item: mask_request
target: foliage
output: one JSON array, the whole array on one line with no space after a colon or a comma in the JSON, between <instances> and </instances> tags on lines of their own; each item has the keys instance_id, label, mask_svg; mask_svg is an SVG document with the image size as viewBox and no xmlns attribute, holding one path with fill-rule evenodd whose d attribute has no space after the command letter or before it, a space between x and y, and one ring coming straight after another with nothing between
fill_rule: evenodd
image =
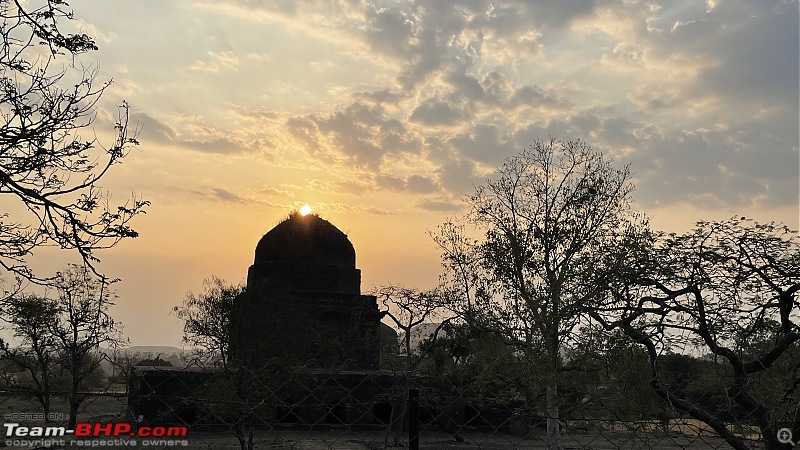
<instances>
[{"instance_id":1,"label":"foliage","mask_svg":"<svg viewBox=\"0 0 800 450\"><path fill-rule=\"evenodd\" d=\"M139 361L134 365L141 366L146 366L167 367L171 367L174 365L170 361L162 359L159 354L154 358L146 358Z\"/></svg>"},{"instance_id":2,"label":"foliage","mask_svg":"<svg viewBox=\"0 0 800 450\"><path fill-rule=\"evenodd\" d=\"M562 388L564 392L563 406L566 417L589 417L597 419L637 421L643 420L662 419L668 415L668 411L664 411L661 400L649 389L647 371L647 354L619 331L608 332L595 325L589 325L576 332L574 343L565 355L568 362L561 370Z\"/></svg>"},{"instance_id":3,"label":"foliage","mask_svg":"<svg viewBox=\"0 0 800 450\"><path fill-rule=\"evenodd\" d=\"M143 212L149 202L135 197L117 206L111 205L111 196L98 186L113 165L120 162L138 142L128 124L128 106L123 102L113 129L115 137L111 146L102 146L95 138L87 139L80 134L92 128L98 101L110 82L96 83L97 71L76 64L75 59L79 54L98 48L87 34L63 34L60 22L74 18L64 0L43 0L31 2L0 0L0 195L10 207L0 214L0 267L23 278L42 283L59 280L38 275L28 266L28 258L36 247L53 246L76 251L89 268L98 261L95 250L112 247L121 240L139 235L128 225L132 218Z\"/></svg>"},{"instance_id":4,"label":"foliage","mask_svg":"<svg viewBox=\"0 0 800 450\"><path fill-rule=\"evenodd\" d=\"M0 355L30 375L30 381L21 385L19 378L9 378L9 387L15 390L31 392L41 406L46 419L50 418L51 402L54 396L53 392L56 379L55 366L58 359L58 351L57 342L52 332L52 326L58 319L58 305L52 300L31 295L24 295L7 300L2 320L10 325L18 345L14 346L9 342L0 339Z\"/></svg>"},{"instance_id":5,"label":"foliage","mask_svg":"<svg viewBox=\"0 0 800 450\"><path fill-rule=\"evenodd\" d=\"M222 417L235 419L234 430L241 450L252 450L254 446L254 429L261 404L259 397L264 382L260 377L269 375L266 365L264 373L255 374L244 364L232 357L230 350L231 336L231 323L235 315L233 309L235 299L245 293L245 286L228 284L224 279L213 276L203 281L203 292L197 295L188 293L182 305L173 307L173 313L184 322L184 342L196 347L200 360L218 366L221 370L215 374L212 381L201 393L208 408Z\"/></svg>"},{"instance_id":6,"label":"foliage","mask_svg":"<svg viewBox=\"0 0 800 450\"><path fill-rule=\"evenodd\" d=\"M19 345L15 347L4 341L0 347L0 352L30 373L32 391L47 414L53 393L63 391L54 384L66 372L68 380L65 391L69 404L69 424L74 427L78 410L84 399L82 392L89 383L95 382L99 374L101 361L104 356L100 351L101 346L114 348L123 342L120 325L109 315L109 309L113 304L114 293L109 289L109 283L104 279L94 276L89 268L82 266L70 266L67 270L57 273L50 283L50 291L43 296L19 296L4 300L2 319L11 327Z\"/></svg>"},{"instance_id":7,"label":"foliage","mask_svg":"<svg viewBox=\"0 0 800 450\"><path fill-rule=\"evenodd\" d=\"M53 282L56 296L54 300L58 310L58 319L52 326L52 333L58 346L61 363L70 375L70 384L68 398L70 406L69 419L69 426L74 428L78 410L84 399L81 393L82 386L97 374L104 354L97 351L103 346L116 349L123 341L120 324L110 316L109 309L113 304L114 292L110 290L107 279L95 277L90 268L83 266L71 266L68 270L57 273Z\"/></svg>"},{"instance_id":8,"label":"foliage","mask_svg":"<svg viewBox=\"0 0 800 450\"><path fill-rule=\"evenodd\" d=\"M203 292L199 294L188 293L182 305L173 307L173 313L184 322L184 341L188 344L199 348L204 355L225 366L229 362L230 330L231 313L234 300L244 292L244 285L230 285L223 279L213 276L204 280L203 285Z\"/></svg>"},{"instance_id":9,"label":"foliage","mask_svg":"<svg viewBox=\"0 0 800 450\"><path fill-rule=\"evenodd\" d=\"M663 235L642 244L648 251L631 253L639 256L625 270L607 274L604 280L609 291L606 303L589 310L593 318L607 329L619 329L647 350L649 362L650 383L659 396L687 414L708 424L734 448L745 449L747 445L725 426L732 418L747 419L759 427L768 449L783 448L775 437L777 428L786 423L800 433L800 414L796 389L799 383L797 359L800 331L797 319L800 307L797 296L800 289L800 241L794 232L781 225L761 223L735 218L720 222L699 222L694 230L682 235ZM710 354L704 365L714 368L714 381L704 385L696 370L681 374L677 367L686 368L687 361L672 362L683 357L670 355L668 350L702 348Z\"/></svg>"},{"instance_id":10,"label":"foliage","mask_svg":"<svg viewBox=\"0 0 800 450\"><path fill-rule=\"evenodd\" d=\"M619 246L628 234L638 232L639 224L628 206L631 189L629 168L617 169L599 153L581 141L536 141L517 156L508 159L488 181L465 199L469 212L461 221L451 220L442 225L433 237L442 250L448 288L458 293L451 305L452 310L472 326L497 333L508 343L527 353L545 353L547 362L543 367L548 369L549 447L558 449L558 376L565 341L579 322L583 308L597 298L597 286L590 281L592 275L604 261L602 255ZM483 234L482 239L471 238L468 224Z\"/></svg>"},{"instance_id":11,"label":"foliage","mask_svg":"<svg viewBox=\"0 0 800 450\"><path fill-rule=\"evenodd\" d=\"M516 351L514 347L507 344L495 333L477 329L464 322L447 322L442 329L442 336L435 340L427 340L423 346L423 351L436 361L429 373L445 379L454 389L453 394L466 400L475 405L483 405L493 403L500 404L515 400L534 399L536 395L524 392L531 386L525 380L534 370L535 363L526 359L529 355Z\"/></svg>"}]
</instances>

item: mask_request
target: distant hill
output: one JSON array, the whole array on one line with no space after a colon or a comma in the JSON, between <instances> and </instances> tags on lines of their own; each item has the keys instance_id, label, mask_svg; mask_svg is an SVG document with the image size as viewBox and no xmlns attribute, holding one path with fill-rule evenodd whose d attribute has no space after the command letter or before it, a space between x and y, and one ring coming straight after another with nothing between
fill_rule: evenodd
<instances>
[{"instance_id":1,"label":"distant hill","mask_svg":"<svg viewBox=\"0 0 800 450\"><path fill-rule=\"evenodd\" d=\"M145 354L150 353L154 355L162 354L162 357L170 355L183 355L184 350L176 347L170 346L131 346L133 347L123 348L119 350L129 354Z\"/></svg>"},{"instance_id":2,"label":"distant hill","mask_svg":"<svg viewBox=\"0 0 800 450\"><path fill-rule=\"evenodd\" d=\"M133 347L120 348L115 351L108 349L100 350L107 355L109 355L109 359L103 359L100 364L101 369L108 375L114 373L115 369L110 361L116 356L127 357L130 361L135 362L142 360L154 359L157 357L165 361L169 361L174 367L180 367L185 366L184 355L184 350L173 346L131 346Z\"/></svg>"}]
</instances>

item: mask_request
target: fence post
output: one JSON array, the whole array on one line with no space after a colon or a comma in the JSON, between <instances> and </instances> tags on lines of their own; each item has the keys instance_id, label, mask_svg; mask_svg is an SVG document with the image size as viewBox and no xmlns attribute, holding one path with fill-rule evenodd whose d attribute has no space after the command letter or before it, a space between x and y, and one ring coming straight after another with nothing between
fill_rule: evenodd
<instances>
[{"instance_id":1,"label":"fence post","mask_svg":"<svg viewBox=\"0 0 800 450\"><path fill-rule=\"evenodd\" d=\"M409 436L409 450L419 450L419 388L409 388L408 404Z\"/></svg>"}]
</instances>

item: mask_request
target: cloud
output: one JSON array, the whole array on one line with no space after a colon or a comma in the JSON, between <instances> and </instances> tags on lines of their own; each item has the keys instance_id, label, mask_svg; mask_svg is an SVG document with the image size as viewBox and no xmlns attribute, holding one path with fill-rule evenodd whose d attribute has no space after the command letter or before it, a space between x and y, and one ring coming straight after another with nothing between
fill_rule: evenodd
<instances>
[{"instance_id":1,"label":"cloud","mask_svg":"<svg viewBox=\"0 0 800 450\"><path fill-rule=\"evenodd\" d=\"M236 102L235 120L188 122L155 112L143 120L143 139L172 144L196 151L227 153L267 149L278 164L329 169L331 182L357 174L368 182L328 186L355 195L377 189L420 195L470 193L503 159L539 138L584 139L621 163L632 162L644 207L698 199L721 205L742 205L753 199L770 204L796 203L798 128L798 3L770 0L758 5L742 0L703 3L681 0L666 4L648 0L536 1L445 0L434 2L389 2L333 1L225 0L213 3L199 1L205 9L244 18L238 25L252 33L269 24L292 34L293 52L325 43L325 55L299 59L298 65L324 67L316 87L299 85L279 72L263 74L265 86L281 87ZM231 80L267 55L272 64L286 60L279 47L246 45L228 30L219 50L196 59L196 69L230 74ZM324 77L339 70L355 74L379 66L381 73L357 79ZM288 93L310 99L293 109L274 103Z\"/></svg>"},{"instance_id":2,"label":"cloud","mask_svg":"<svg viewBox=\"0 0 800 450\"><path fill-rule=\"evenodd\" d=\"M439 186L433 179L420 175L412 175L403 180L403 178L387 174L381 174L375 177L375 183L379 188L386 189L393 191L403 191L415 194L427 194L435 192L439 190Z\"/></svg>"},{"instance_id":3,"label":"cloud","mask_svg":"<svg viewBox=\"0 0 800 450\"><path fill-rule=\"evenodd\" d=\"M142 111L135 111L131 114L130 123L135 124L136 128L140 130L140 140L145 142L172 143L177 139L177 134L175 130L167 124L160 120Z\"/></svg>"},{"instance_id":4,"label":"cloud","mask_svg":"<svg viewBox=\"0 0 800 450\"><path fill-rule=\"evenodd\" d=\"M96 26L80 18L74 19L74 24L81 32L86 34L93 38L100 46L105 46L111 44L114 40L118 38L118 34L114 31L104 32Z\"/></svg>"},{"instance_id":5,"label":"cloud","mask_svg":"<svg viewBox=\"0 0 800 450\"><path fill-rule=\"evenodd\" d=\"M228 154L241 153L251 150L251 145L232 135L227 136L216 130L205 129L205 136L193 138L184 138L182 134L177 131L182 126L173 126L162 120L154 117L142 111L135 111L131 116L131 122L139 132L138 138L140 142L166 144L185 149L207 153ZM268 145L268 141L256 141L252 144Z\"/></svg>"},{"instance_id":6,"label":"cloud","mask_svg":"<svg viewBox=\"0 0 800 450\"><path fill-rule=\"evenodd\" d=\"M353 96L356 100L365 100L377 103L391 103L395 104L408 97L408 93L404 91L390 88L385 88L374 91L363 91L354 93Z\"/></svg>"},{"instance_id":7,"label":"cloud","mask_svg":"<svg viewBox=\"0 0 800 450\"><path fill-rule=\"evenodd\" d=\"M359 195L371 189L372 187L369 183L363 180L355 179L346 179L324 180L315 177L306 184L305 189L309 191L316 192L341 194L343 193L348 194Z\"/></svg>"},{"instance_id":8,"label":"cloud","mask_svg":"<svg viewBox=\"0 0 800 450\"><path fill-rule=\"evenodd\" d=\"M659 42L665 49L703 55L712 63L702 70L694 87L694 93L712 93L723 97L727 100L737 100L746 108L746 103L773 104L795 107L799 90L797 81L800 76L800 35L798 31L798 3L770 0L756 4L739 0L731 0L714 5L702 18L685 22L676 21L669 33L665 34Z\"/></svg>"},{"instance_id":9,"label":"cloud","mask_svg":"<svg viewBox=\"0 0 800 450\"><path fill-rule=\"evenodd\" d=\"M484 179L476 174L475 163L470 160L451 160L441 165L437 171L441 183L448 191L458 195L468 193L474 191L474 187L482 183Z\"/></svg>"},{"instance_id":10,"label":"cloud","mask_svg":"<svg viewBox=\"0 0 800 450\"><path fill-rule=\"evenodd\" d=\"M195 60L189 67L190 70L215 73L227 69L235 69L240 65L240 61L236 53L230 50L218 52L208 52L208 55L212 58L209 60Z\"/></svg>"},{"instance_id":11,"label":"cloud","mask_svg":"<svg viewBox=\"0 0 800 450\"><path fill-rule=\"evenodd\" d=\"M286 129L291 135L313 153L321 146L319 139L319 131L316 124L311 120L301 117L289 117L286 122Z\"/></svg>"},{"instance_id":12,"label":"cloud","mask_svg":"<svg viewBox=\"0 0 800 450\"><path fill-rule=\"evenodd\" d=\"M496 165L519 150L508 133L501 131L497 126L490 124L476 124L469 132L456 135L449 139L448 143L454 147L458 153L464 157Z\"/></svg>"},{"instance_id":13,"label":"cloud","mask_svg":"<svg viewBox=\"0 0 800 450\"><path fill-rule=\"evenodd\" d=\"M364 27L365 36L372 51L385 54L399 58L405 58L409 56L411 48L410 41L413 35L415 23L406 11L372 7L367 9Z\"/></svg>"},{"instance_id":14,"label":"cloud","mask_svg":"<svg viewBox=\"0 0 800 450\"><path fill-rule=\"evenodd\" d=\"M461 110L455 105L445 99L430 98L419 105L414 109L409 119L410 121L415 122L432 127L457 125L468 118L468 114Z\"/></svg>"},{"instance_id":15,"label":"cloud","mask_svg":"<svg viewBox=\"0 0 800 450\"><path fill-rule=\"evenodd\" d=\"M720 131L704 130L672 132L649 128L637 131L639 141L637 145L641 150L635 154L634 169L639 179L637 193L643 200L661 205L685 201L692 202L704 207L726 207L789 206L797 204L797 193L800 186L797 177L797 169L800 165L800 156L797 149L744 129Z\"/></svg>"},{"instance_id":16,"label":"cloud","mask_svg":"<svg viewBox=\"0 0 800 450\"><path fill-rule=\"evenodd\" d=\"M423 176L417 175L411 175L406 181L406 189L413 193L423 193L421 194L436 192L438 189L436 182L429 178Z\"/></svg>"},{"instance_id":17,"label":"cloud","mask_svg":"<svg viewBox=\"0 0 800 450\"><path fill-rule=\"evenodd\" d=\"M281 189L289 186L282 185L280 188L270 187L272 186L266 186L258 190L258 193L263 195L272 196L294 197L293 193L287 189ZM296 186L291 186L292 188L296 188Z\"/></svg>"},{"instance_id":18,"label":"cloud","mask_svg":"<svg viewBox=\"0 0 800 450\"><path fill-rule=\"evenodd\" d=\"M220 200L225 202L236 203L245 203L245 200L240 196L236 194L222 188L212 188L212 191L216 198Z\"/></svg>"},{"instance_id":19,"label":"cloud","mask_svg":"<svg viewBox=\"0 0 800 450\"><path fill-rule=\"evenodd\" d=\"M244 152L247 148L245 144L235 139L224 137L207 140L183 140L178 142L178 145L190 149L206 153L228 154Z\"/></svg>"},{"instance_id":20,"label":"cloud","mask_svg":"<svg viewBox=\"0 0 800 450\"><path fill-rule=\"evenodd\" d=\"M375 181L378 187L391 190L397 191L405 189L406 182L401 178L394 176L386 174L381 174L376 177Z\"/></svg>"},{"instance_id":21,"label":"cloud","mask_svg":"<svg viewBox=\"0 0 800 450\"><path fill-rule=\"evenodd\" d=\"M449 213L457 212L463 210L464 206L462 202L449 199L436 198L432 199L424 199L417 202L417 206L424 210L436 212Z\"/></svg>"},{"instance_id":22,"label":"cloud","mask_svg":"<svg viewBox=\"0 0 800 450\"><path fill-rule=\"evenodd\" d=\"M313 156L327 155L328 160L342 160L376 170L387 155L395 155L419 153L423 145L415 130L410 129L401 121L390 116L384 107L378 104L372 104L356 100L329 113L319 113L289 118L286 123L287 130L293 138L310 151Z\"/></svg>"}]
</instances>

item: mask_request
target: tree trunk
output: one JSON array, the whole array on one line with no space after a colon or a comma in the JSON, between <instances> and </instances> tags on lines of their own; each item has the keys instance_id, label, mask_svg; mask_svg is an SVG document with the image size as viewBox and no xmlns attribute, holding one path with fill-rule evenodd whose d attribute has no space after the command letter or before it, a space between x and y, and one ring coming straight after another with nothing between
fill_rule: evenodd
<instances>
[{"instance_id":1,"label":"tree trunk","mask_svg":"<svg viewBox=\"0 0 800 450\"><path fill-rule=\"evenodd\" d=\"M548 409L547 426L547 434L548 450L560 450L560 442L561 436L560 432L559 411L557 400L558 393L557 392L557 381L553 378L547 388L547 405Z\"/></svg>"},{"instance_id":2,"label":"tree trunk","mask_svg":"<svg viewBox=\"0 0 800 450\"><path fill-rule=\"evenodd\" d=\"M560 428L559 406L558 393L558 377L561 363L559 352L560 349L558 337L558 328L559 324L556 319L545 333L547 349L549 359L548 363L546 397L547 417L546 431L547 435L548 450L560 450L560 441L561 437Z\"/></svg>"},{"instance_id":3,"label":"tree trunk","mask_svg":"<svg viewBox=\"0 0 800 450\"><path fill-rule=\"evenodd\" d=\"M77 421L78 408L82 402L79 392L80 383L77 379L77 377L73 372L72 377L71 391L69 399L69 416L68 429L74 429L76 425Z\"/></svg>"},{"instance_id":4,"label":"tree trunk","mask_svg":"<svg viewBox=\"0 0 800 450\"><path fill-rule=\"evenodd\" d=\"M392 402L392 408L384 442L384 448L388 448L390 446L398 446L400 441L404 419L407 401L407 389L406 388L403 396L399 398L395 398ZM390 435L393 441L390 444Z\"/></svg>"},{"instance_id":5,"label":"tree trunk","mask_svg":"<svg viewBox=\"0 0 800 450\"><path fill-rule=\"evenodd\" d=\"M244 427L242 418L240 417L236 422L234 426L234 430L237 438L237 440L240 446L240 450L247 450L247 443L244 437Z\"/></svg>"},{"instance_id":6,"label":"tree trunk","mask_svg":"<svg viewBox=\"0 0 800 450\"><path fill-rule=\"evenodd\" d=\"M80 405L79 401L72 396L69 400L69 414L68 429L74 429L76 425L77 421L77 417L78 409Z\"/></svg>"},{"instance_id":7,"label":"tree trunk","mask_svg":"<svg viewBox=\"0 0 800 450\"><path fill-rule=\"evenodd\" d=\"M251 414L248 413L247 415L239 417L235 424L235 433L241 450L254 450L254 424L251 418Z\"/></svg>"},{"instance_id":8,"label":"tree trunk","mask_svg":"<svg viewBox=\"0 0 800 450\"><path fill-rule=\"evenodd\" d=\"M49 397L45 397L41 402L43 409L46 424L52 422L52 419L50 415L50 401Z\"/></svg>"}]
</instances>

